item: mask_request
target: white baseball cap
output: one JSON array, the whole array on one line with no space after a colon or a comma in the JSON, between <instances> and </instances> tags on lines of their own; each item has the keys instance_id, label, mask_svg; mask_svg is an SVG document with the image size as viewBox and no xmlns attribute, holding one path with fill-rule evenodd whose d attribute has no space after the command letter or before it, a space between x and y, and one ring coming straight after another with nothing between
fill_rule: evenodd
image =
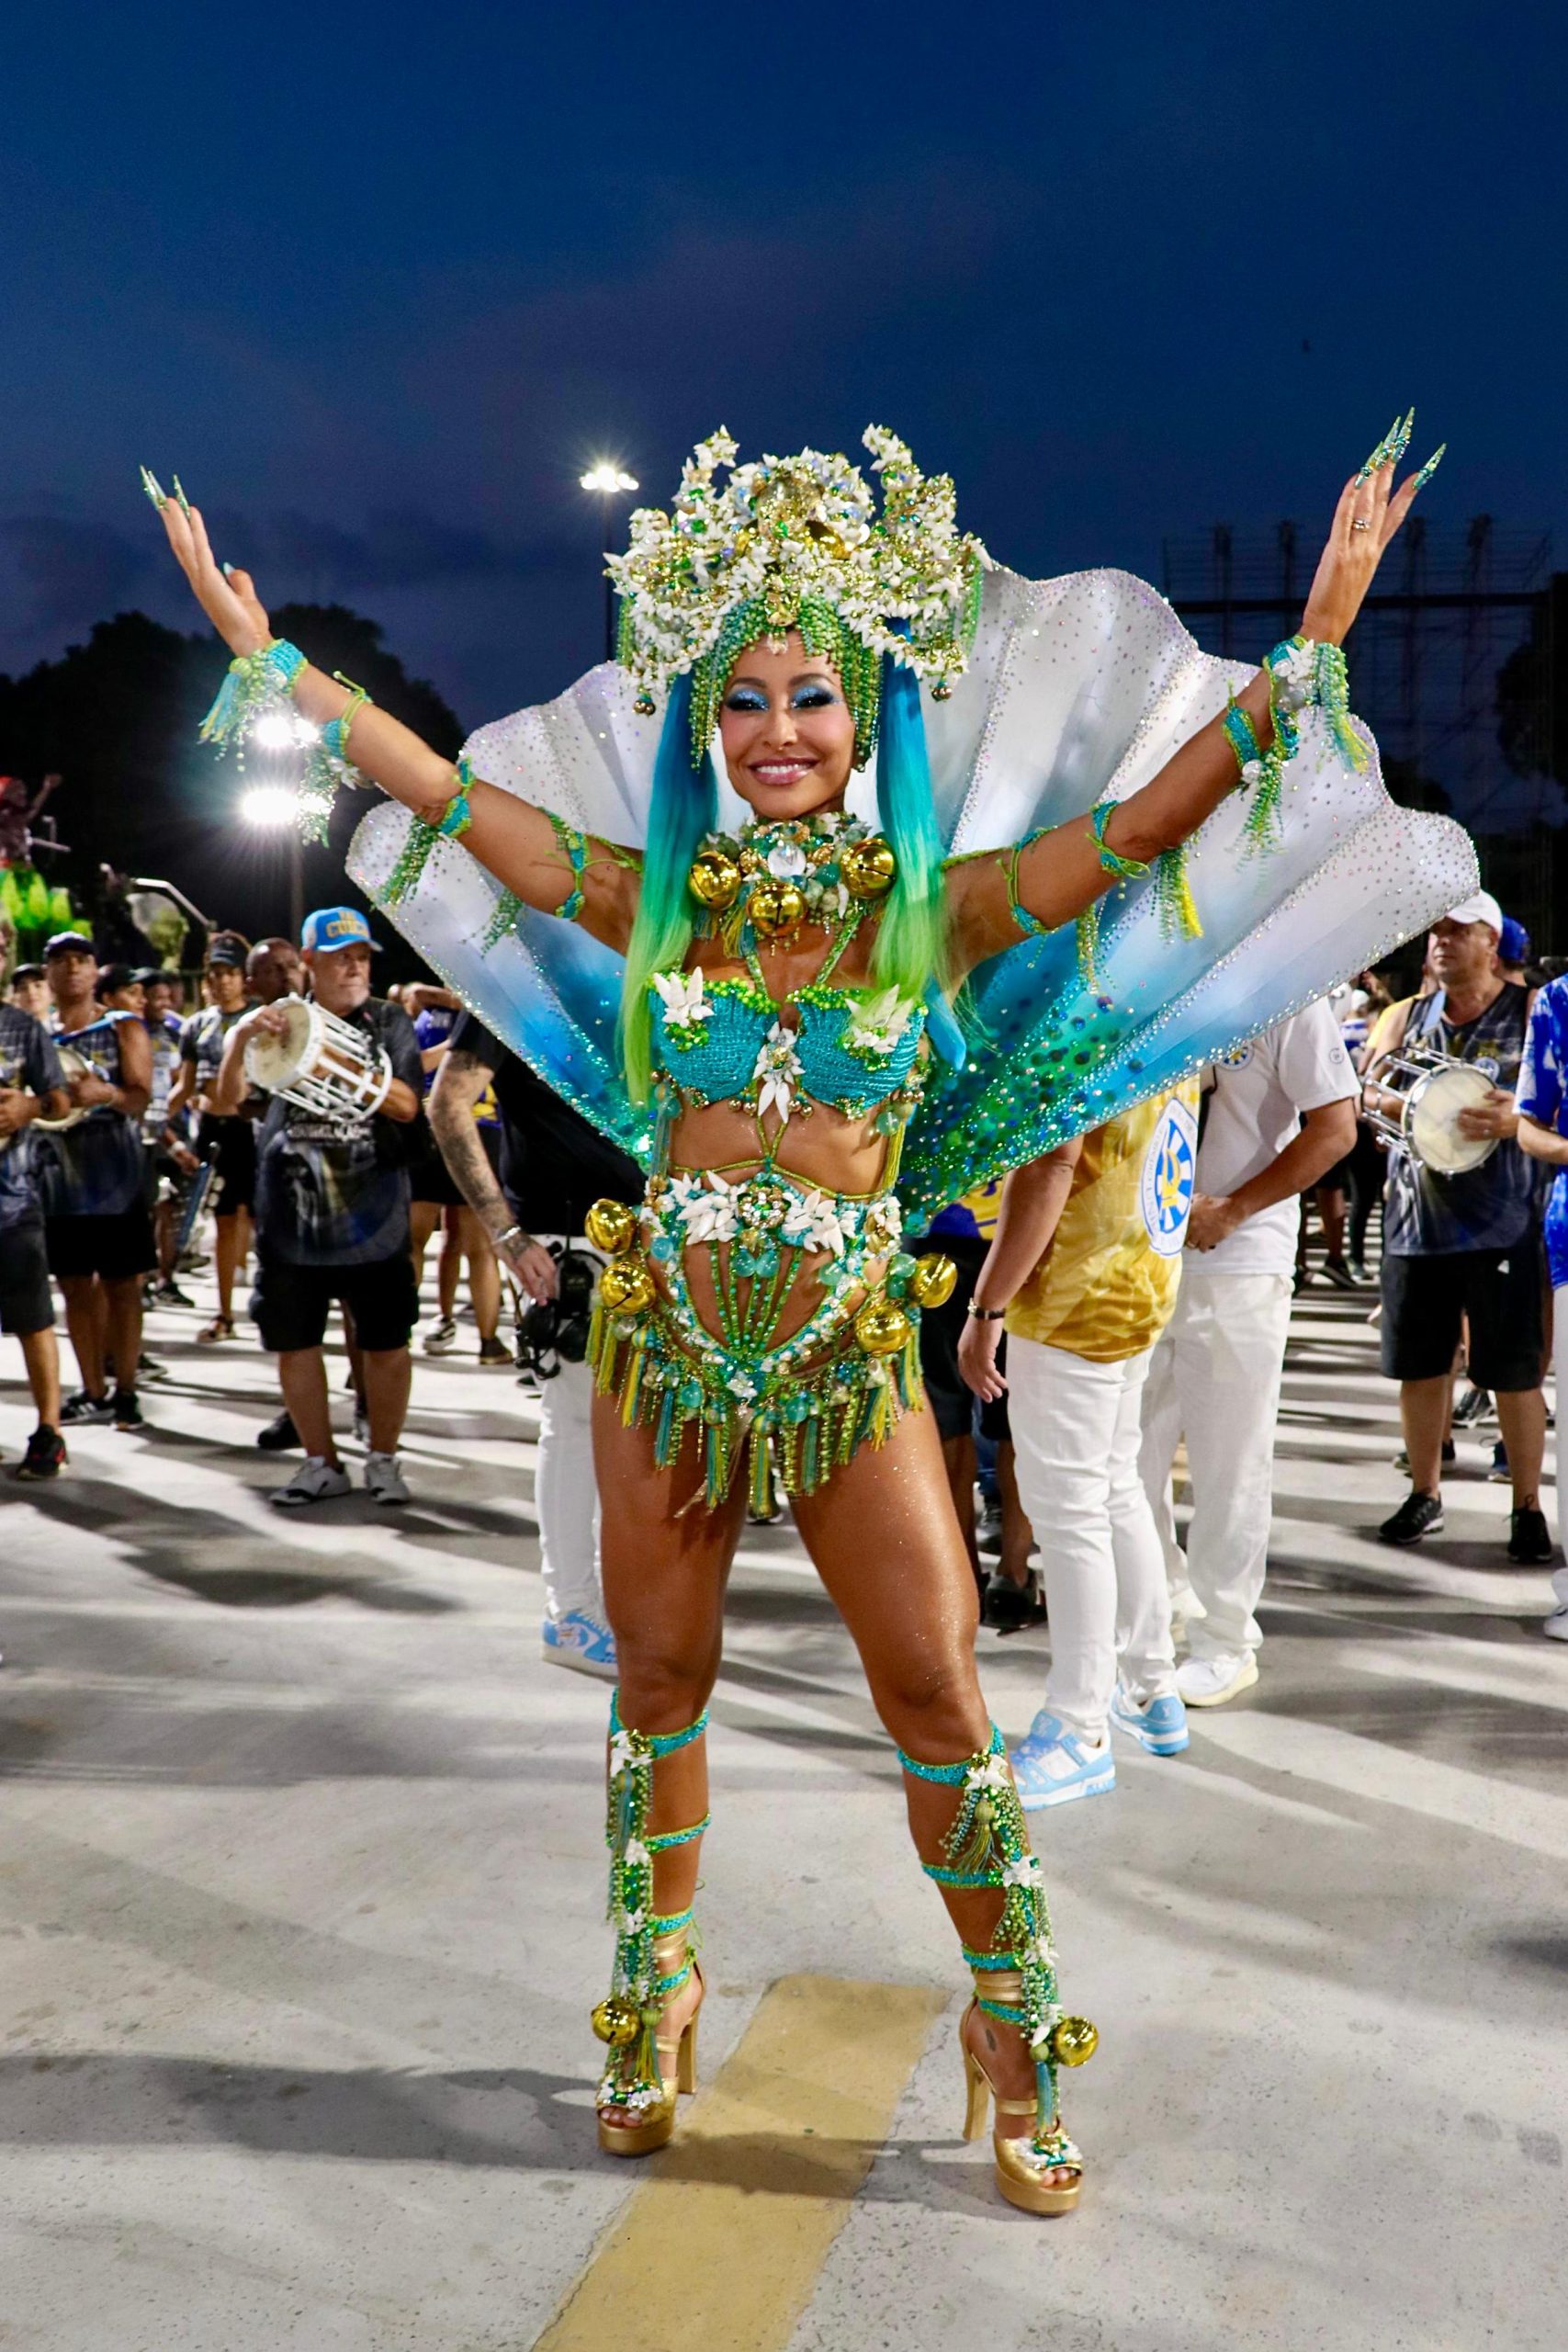
<instances>
[{"instance_id":1,"label":"white baseball cap","mask_svg":"<svg viewBox=\"0 0 1568 2352\"><path fill-rule=\"evenodd\" d=\"M1450 910L1447 919L1459 924L1485 923L1500 937L1504 920L1499 902L1490 892L1478 890Z\"/></svg>"}]
</instances>

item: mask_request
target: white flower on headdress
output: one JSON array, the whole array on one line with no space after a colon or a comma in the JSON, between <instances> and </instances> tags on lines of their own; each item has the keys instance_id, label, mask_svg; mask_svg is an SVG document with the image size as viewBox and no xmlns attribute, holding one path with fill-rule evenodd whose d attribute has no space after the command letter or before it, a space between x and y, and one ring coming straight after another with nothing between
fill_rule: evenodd
<instances>
[{"instance_id":1,"label":"white flower on headdress","mask_svg":"<svg viewBox=\"0 0 1568 2352\"><path fill-rule=\"evenodd\" d=\"M732 1240L739 1227L735 1188L715 1171L707 1171L705 1187L700 1180L692 1182L678 1204L689 1245Z\"/></svg>"},{"instance_id":2,"label":"white flower on headdress","mask_svg":"<svg viewBox=\"0 0 1568 2352\"><path fill-rule=\"evenodd\" d=\"M851 1018L847 1041L850 1050L873 1053L884 1057L891 1054L908 1024L915 1006L904 999L896 985L864 1001Z\"/></svg>"},{"instance_id":3,"label":"white flower on headdress","mask_svg":"<svg viewBox=\"0 0 1568 2352\"><path fill-rule=\"evenodd\" d=\"M715 1008L705 994L703 971L700 965L688 973L658 973L653 976L653 983L663 1005L666 1025L671 1029L686 1029L711 1017Z\"/></svg>"},{"instance_id":4,"label":"white flower on headdress","mask_svg":"<svg viewBox=\"0 0 1568 2352\"><path fill-rule=\"evenodd\" d=\"M795 1246L842 1255L846 1240L846 1223L834 1201L816 1189L792 1199L784 1216L783 1230L784 1239Z\"/></svg>"},{"instance_id":5,"label":"white flower on headdress","mask_svg":"<svg viewBox=\"0 0 1568 2352\"><path fill-rule=\"evenodd\" d=\"M1007 1864L1002 1874L1002 1883L1005 1886L1038 1889L1042 1883L1041 1865L1037 1857L1032 1852Z\"/></svg>"},{"instance_id":6,"label":"white flower on headdress","mask_svg":"<svg viewBox=\"0 0 1568 2352\"><path fill-rule=\"evenodd\" d=\"M803 1075L802 1065L794 1045L794 1034L775 1020L758 1055L752 1077L759 1087L757 1109L759 1118L774 1107L786 1122L791 1113L795 1083Z\"/></svg>"},{"instance_id":7,"label":"white flower on headdress","mask_svg":"<svg viewBox=\"0 0 1568 2352\"><path fill-rule=\"evenodd\" d=\"M773 843L766 852L765 862L769 873L777 879L795 879L805 875L808 867L805 849L796 842L782 840Z\"/></svg>"}]
</instances>

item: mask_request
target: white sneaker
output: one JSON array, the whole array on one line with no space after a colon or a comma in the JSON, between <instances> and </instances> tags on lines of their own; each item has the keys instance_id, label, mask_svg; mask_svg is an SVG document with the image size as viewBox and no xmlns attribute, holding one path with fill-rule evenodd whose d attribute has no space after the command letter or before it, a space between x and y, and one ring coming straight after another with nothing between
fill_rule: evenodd
<instances>
[{"instance_id":1,"label":"white sneaker","mask_svg":"<svg viewBox=\"0 0 1568 2352\"><path fill-rule=\"evenodd\" d=\"M449 1352L456 1345L457 1340L457 1328L455 1319L442 1317L422 1340L423 1351L433 1356Z\"/></svg>"},{"instance_id":2,"label":"white sneaker","mask_svg":"<svg viewBox=\"0 0 1568 2352\"><path fill-rule=\"evenodd\" d=\"M1568 1605L1556 1611L1543 1622L1542 1631L1549 1637L1568 1643Z\"/></svg>"},{"instance_id":3,"label":"white sneaker","mask_svg":"<svg viewBox=\"0 0 1568 2352\"><path fill-rule=\"evenodd\" d=\"M1190 1657L1180 1664L1177 1670L1178 1691L1186 1705L1201 1707L1223 1704L1256 1684L1259 1678L1255 1654L1250 1652Z\"/></svg>"},{"instance_id":4,"label":"white sneaker","mask_svg":"<svg viewBox=\"0 0 1568 2352\"><path fill-rule=\"evenodd\" d=\"M329 1463L322 1457L308 1456L287 1484L270 1494L269 1500L276 1507L287 1509L302 1507L345 1495L351 1491L351 1482L346 1471L340 1463Z\"/></svg>"},{"instance_id":5,"label":"white sneaker","mask_svg":"<svg viewBox=\"0 0 1568 2352\"><path fill-rule=\"evenodd\" d=\"M572 1611L558 1621L547 1617L541 1628L541 1649L544 1659L614 1681L618 1672L615 1639L608 1627L584 1611Z\"/></svg>"},{"instance_id":6,"label":"white sneaker","mask_svg":"<svg viewBox=\"0 0 1568 2352\"><path fill-rule=\"evenodd\" d=\"M377 1504L384 1506L400 1506L412 1501L411 1492L401 1474L398 1456L394 1453L372 1452L367 1454L364 1470L364 1487Z\"/></svg>"}]
</instances>

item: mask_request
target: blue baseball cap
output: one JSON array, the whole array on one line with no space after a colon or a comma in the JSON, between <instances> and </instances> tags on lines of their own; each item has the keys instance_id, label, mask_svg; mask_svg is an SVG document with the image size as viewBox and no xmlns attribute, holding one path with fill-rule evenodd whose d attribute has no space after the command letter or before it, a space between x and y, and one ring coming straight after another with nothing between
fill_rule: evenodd
<instances>
[{"instance_id":1,"label":"blue baseball cap","mask_svg":"<svg viewBox=\"0 0 1568 2352\"><path fill-rule=\"evenodd\" d=\"M1498 951L1499 960L1507 965L1523 965L1530 959L1530 938L1523 924L1516 918L1505 916L1499 937Z\"/></svg>"},{"instance_id":2,"label":"blue baseball cap","mask_svg":"<svg viewBox=\"0 0 1568 2352\"><path fill-rule=\"evenodd\" d=\"M366 916L357 910L346 905L315 910L306 917L301 933L300 947L306 951L331 952L356 944L364 944L375 951L378 949Z\"/></svg>"}]
</instances>

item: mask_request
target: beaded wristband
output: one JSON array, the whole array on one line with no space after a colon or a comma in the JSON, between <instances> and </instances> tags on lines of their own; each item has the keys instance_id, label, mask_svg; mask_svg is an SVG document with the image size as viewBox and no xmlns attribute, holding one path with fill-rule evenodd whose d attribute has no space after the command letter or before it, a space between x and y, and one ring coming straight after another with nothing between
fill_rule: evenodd
<instances>
[{"instance_id":1,"label":"beaded wristband","mask_svg":"<svg viewBox=\"0 0 1568 2352\"><path fill-rule=\"evenodd\" d=\"M232 741L239 763L243 765L244 742L264 709L290 696L294 682L307 659L300 650L286 640L273 639L264 646L231 661L220 693L200 724L199 739L226 748Z\"/></svg>"},{"instance_id":2,"label":"beaded wristband","mask_svg":"<svg viewBox=\"0 0 1568 2352\"><path fill-rule=\"evenodd\" d=\"M372 703L372 699L367 691L340 672L333 672L334 681L349 689L350 698L343 713L324 726L321 731L321 743L327 753L346 767L351 764L348 745L351 728L360 708Z\"/></svg>"},{"instance_id":3,"label":"beaded wristband","mask_svg":"<svg viewBox=\"0 0 1568 2352\"><path fill-rule=\"evenodd\" d=\"M1143 878L1149 871L1147 863L1122 857L1107 843L1104 837L1109 821L1120 804L1108 799L1099 803L1090 813L1090 826L1102 867L1119 881Z\"/></svg>"},{"instance_id":4,"label":"beaded wristband","mask_svg":"<svg viewBox=\"0 0 1568 2352\"><path fill-rule=\"evenodd\" d=\"M473 778L467 760L460 760L457 767L457 784L434 830L442 839L459 840L472 824L472 813L468 797L468 789Z\"/></svg>"},{"instance_id":5,"label":"beaded wristband","mask_svg":"<svg viewBox=\"0 0 1568 2352\"><path fill-rule=\"evenodd\" d=\"M572 873L572 884L568 895L553 911L561 920L575 921L583 910L585 899L581 878L587 861L588 842L583 833L570 825L553 810L546 810L558 850Z\"/></svg>"}]
</instances>

